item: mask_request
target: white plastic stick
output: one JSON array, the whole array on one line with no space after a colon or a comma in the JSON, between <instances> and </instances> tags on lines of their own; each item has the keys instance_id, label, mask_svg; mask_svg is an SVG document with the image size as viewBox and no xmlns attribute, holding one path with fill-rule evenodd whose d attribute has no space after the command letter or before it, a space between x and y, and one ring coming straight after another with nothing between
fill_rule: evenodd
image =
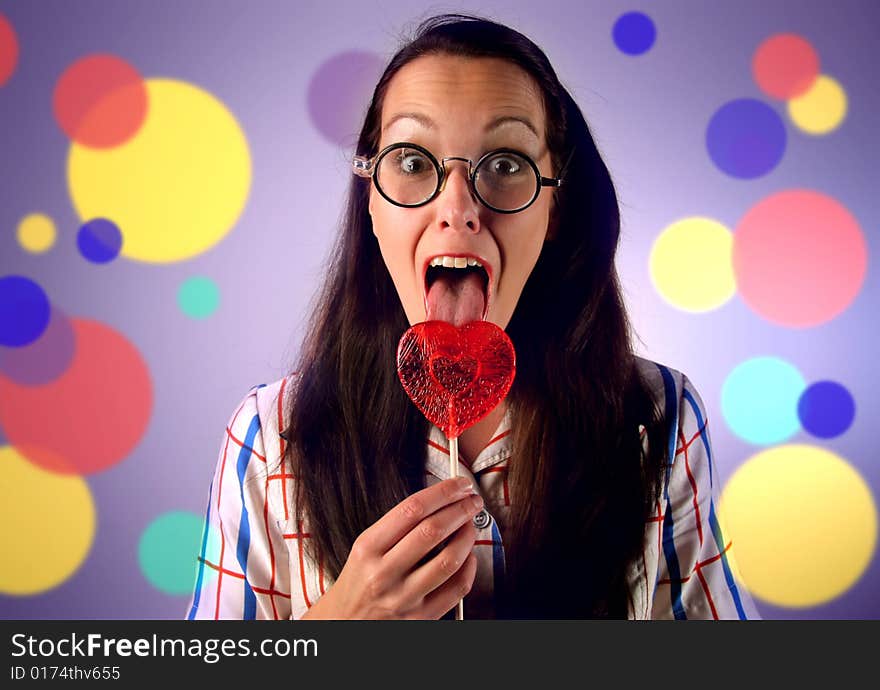
<instances>
[{"instance_id":1,"label":"white plastic stick","mask_svg":"<svg viewBox=\"0 0 880 690\"><path fill-rule=\"evenodd\" d=\"M458 437L450 439L450 477L458 477ZM456 620L463 620L464 616L463 599L459 600L456 612Z\"/></svg>"}]
</instances>

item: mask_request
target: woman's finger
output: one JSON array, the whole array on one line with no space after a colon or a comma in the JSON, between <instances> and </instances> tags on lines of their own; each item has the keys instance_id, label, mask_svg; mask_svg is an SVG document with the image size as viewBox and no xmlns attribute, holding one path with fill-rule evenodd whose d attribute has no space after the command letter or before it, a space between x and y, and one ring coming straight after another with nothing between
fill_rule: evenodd
<instances>
[{"instance_id":1,"label":"woman's finger","mask_svg":"<svg viewBox=\"0 0 880 690\"><path fill-rule=\"evenodd\" d=\"M438 619L454 607L471 589L476 574L477 562L476 557L472 552L457 573L425 598L422 609L422 618Z\"/></svg>"},{"instance_id":2,"label":"woman's finger","mask_svg":"<svg viewBox=\"0 0 880 690\"><path fill-rule=\"evenodd\" d=\"M390 510L360 535L353 546L353 550L363 550L369 553L383 555L425 518L437 511L473 493L473 485L466 476L445 480L412 494Z\"/></svg>"},{"instance_id":3,"label":"woman's finger","mask_svg":"<svg viewBox=\"0 0 880 690\"><path fill-rule=\"evenodd\" d=\"M421 521L392 547L383 558L384 565L394 572L406 573L413 569L432 549L445 540L463 525L472 522L473 517L483 506L482 498L478 494L462 499L433 513Z\"/></svg>"},{"instance_id":4,"label":"woman's finger","mask_svg":"<svg viewBox=\"0 0 880 690\"><path fill-rule=\"evenodd\" d=\"M405 578L403 584L403 589L408 596L425 597L456 575L467 559L473 548L478 531L470 520L457 529L447 545L436 555Z\"/></svg>"}]
</instances>

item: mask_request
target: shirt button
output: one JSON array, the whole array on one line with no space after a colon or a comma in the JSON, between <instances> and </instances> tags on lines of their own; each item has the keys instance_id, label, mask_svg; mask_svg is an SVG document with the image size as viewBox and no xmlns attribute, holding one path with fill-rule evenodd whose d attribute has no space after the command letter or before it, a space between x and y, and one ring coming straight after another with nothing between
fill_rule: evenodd
<instances>
[{"instance_id":1,"label":"shirt button","mask_svg":"<svg viewBox=\"0 0 880 690\"><path fill-rule=\"evenodd\" d=\"M492 522L492 518L488 512L484 509L475 515L473 519L473 523L477 529L483 529L489 526Z\"/></svg>"}]
</instances>

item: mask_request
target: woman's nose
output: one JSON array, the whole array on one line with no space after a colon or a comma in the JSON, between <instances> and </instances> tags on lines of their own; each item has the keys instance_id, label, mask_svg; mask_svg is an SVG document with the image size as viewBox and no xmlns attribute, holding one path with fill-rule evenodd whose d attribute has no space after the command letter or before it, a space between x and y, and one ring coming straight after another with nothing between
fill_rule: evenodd
<instances>
[{"instance_id":1,"label":"woman's nose","mask_svg":"<svg viewBox=\"0 0 880 690\"><path fill-rule=\"evenodd\" d=\"M441 226L477 233L480 229L479 212L479 202L471 187L468 161L456 160L444 160L445 176L439 195L436 200L439 207L438 213Z\"/></svg>"}]
</instances>

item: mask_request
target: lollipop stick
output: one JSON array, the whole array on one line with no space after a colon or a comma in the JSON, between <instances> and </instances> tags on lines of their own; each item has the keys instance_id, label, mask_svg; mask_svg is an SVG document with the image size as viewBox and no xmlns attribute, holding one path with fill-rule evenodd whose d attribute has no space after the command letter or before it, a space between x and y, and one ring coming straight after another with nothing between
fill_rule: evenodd
<instances>
[{"instance_id":1,"label":"lollipop stick","mask_svg":"<svg viewBox=\"0 0 880 690\"><path fill-rule=\"evenodd\" d=\"M458 437L450 438L450 477L458 477ZM464 620L463 598L458 603L456 613L456 620Z\"/></svg>"}]
</instances>

